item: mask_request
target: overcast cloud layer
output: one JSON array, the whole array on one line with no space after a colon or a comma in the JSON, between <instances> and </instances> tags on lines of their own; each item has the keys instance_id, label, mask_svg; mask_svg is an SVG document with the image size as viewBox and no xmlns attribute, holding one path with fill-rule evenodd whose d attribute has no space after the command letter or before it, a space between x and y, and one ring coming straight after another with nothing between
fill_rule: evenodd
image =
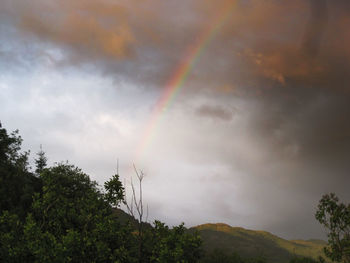
<instances>
[{"instance_id":1,"label":"overcast cloud layer","mask_svg":"<svg viewBox=\"0 0 350 263\"><path fill-rule=\"evenodd\" d=\"M253 229L263 229L287 238L324 238L324 232L313 217L318 201L324 193L335 192L345 201L350 202L350 166L350 33L350 1L302 0L291 1L269 0L167 0L118 1L102 0L49 1L45 0L0 0L0 120L8 130L19 129L24 139L24 148L35 152L41 143L51 162L67 160L79 166L101 184L116 172L116 159L119 158L121 176L127 183L131 175L130 170L154 108L167 83L201 32L213 24L218 14L234 3L234 8L229 18L205 48L181 90L161 117L152 141L136 164L148 174L144 182L146 199L150 209L150 220L157 218L170 224L176 224L185 221L188 226L209 222L221 222Z\"/></svg>"}]
</instances>

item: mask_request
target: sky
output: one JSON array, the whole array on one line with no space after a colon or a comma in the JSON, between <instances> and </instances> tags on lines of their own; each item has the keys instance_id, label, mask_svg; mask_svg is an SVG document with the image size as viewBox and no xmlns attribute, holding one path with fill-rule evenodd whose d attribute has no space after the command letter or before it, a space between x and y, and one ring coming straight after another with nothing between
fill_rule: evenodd
<instances>
[{"instance_id":1,"label":"sky","mask_svg":"<svg viewBox=\"0 0 350 263\"><path fill-rule=\"evenodd\" d=\"M3 126L10 131L18 129L24 140L22 149L31 151L32 161L41 144L49 159L49 164L67 160L81 168L101 185L118 171L127 188L126 195L130 197L130 181L136 182L132 164L147 175L143 181L144 199L149 208L149 220L158 219L172 226L185 221L187 227L210 222L220 222L252 229L265 230L288 239L305 238L325 238L325 231L314 218L318 202L324 193L335 192L343 202L350 202L350 118L350 2L346 0L265 0L60 0L0 0L0 119Z\"/></svg>"}]
</instances>

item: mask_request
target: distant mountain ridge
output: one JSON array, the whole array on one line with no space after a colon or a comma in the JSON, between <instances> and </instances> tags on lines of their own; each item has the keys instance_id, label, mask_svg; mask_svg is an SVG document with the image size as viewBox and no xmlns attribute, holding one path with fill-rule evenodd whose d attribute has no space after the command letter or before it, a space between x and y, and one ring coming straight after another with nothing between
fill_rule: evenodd
<instances>
[{"instance_id":1,"label":"distant mountain ridge","mask_svg":"<svg viewBox=\"0 0 350 263\"><path fill-rule=\"evenodd\" d=\"M208 252L214 249L220 249L225 251L228 253L236 252L243 257L255 257L262 256L266 258L268 262L277 263L286 263L296 256L301 256L310 257L316 259L320 256L324 257L323 248L327 243L322 240L286 240L270 233L265 231L260 231L250 230L239 227L232 227L223 223L218 223L216 224L203 224L192 228L192 230L197 230L202 238L204 250Z\"/></svg>"},{"instance_id":2,"label":"distant mountain ridge","mask_svg":"<svg viewBox=\"0 0 350 263\"><path fill-rule=\"evenodd\" d=\"M190 228L189 231L198 231L203 241L203 248L206 254L215 249L220 249L228 253L236 252L243 257L249 258L263 256L270 263L288 263L294 256L309 257L316 259L320 256L324 257L323 248L328 244L324 241L315 239L305 240L288 240L281 238L266 231L254 230L250 230L240 227L233 227L227 224L221 223L217 223L215 224L203 224ZM136 228L137 224L137 220L120 209L115 209L115 216L122 222L129 222ZM151 228L150 224L146 222L146 228Z\"/></svg>"}]
</instances>

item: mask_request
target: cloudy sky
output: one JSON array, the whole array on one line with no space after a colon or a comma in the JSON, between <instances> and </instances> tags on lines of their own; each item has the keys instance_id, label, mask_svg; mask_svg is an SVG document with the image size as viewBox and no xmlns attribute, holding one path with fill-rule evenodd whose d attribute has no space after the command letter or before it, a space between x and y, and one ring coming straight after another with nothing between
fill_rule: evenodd
<instances>
[{"instance_id":1,"label":"cloudy sky","mask_svg":"<svg viewBox=\"0 0 350 263\"><path fill-rule=\"evenodd\" d=\"M61 0L0 0L0 120L7 130L19 129L24 141L23 148L37 152L41 143L51 163L67 160L81 168L101 184L116 172L118 158L121 177L128 184L133 174L130 168L133 163L147 174L144 183L145 201L149 207L149 220L157 218L171 225L186 222L187 226L210 222L224 222L234 226L265 230L286 238L324 238L324 231L314 218L317 204L323 193L336 192L343 201L350 201L350 73L350 2L346 0L265 0ZM187 67L187 76L176 73ZM178 91L166 96L168 89Z\"/></svg>"}]
</instances>

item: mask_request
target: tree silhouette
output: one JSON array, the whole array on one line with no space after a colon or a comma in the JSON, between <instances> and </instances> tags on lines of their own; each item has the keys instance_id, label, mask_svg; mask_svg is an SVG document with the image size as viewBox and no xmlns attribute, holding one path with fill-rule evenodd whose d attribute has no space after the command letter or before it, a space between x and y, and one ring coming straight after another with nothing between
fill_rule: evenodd
<instances>
[{"instance_id":1,"label":"tree silhouette","mask_svg":"<svg viewBox=\"0 0 350 263\"><path fill-rule=\"evenodd\" d=\"M315 215L316 219L327 229L329 230L328 237L328 244L329 246L324 249L326 256L335 261L347 263L350 263L350 204L346 204L340 203L338 197L334 193L330 193L323 196L319 203L317 211Z\"/></svg>"},{"instance_id":2,"label":"tree silhouette","mask_svg":"<svg viewBox=\"0 0 350 263\"><path fill-rule=\"evenodd\" d=\"M41 151L37 152L37 159L35 159L36 168L35 173L38 175L40 175L45 167L47 166L47 159L45 155L45 153L42 149L42 145L40 145L40 150Z\"/></svg>"},{"instance_id":3,"label":"tree silhouette","mask_svg":"<svg viewBox=\"0 0 350 263\"><path fill-rule=\"evenodd\" d=\"M130 183L132 191L131 200L128 201L125 196L124 204L126 205L128 211L131 216L137 219L138 223L138 230L137 234L138 240L138 254L139 262L143 262L145 258L144 253L144 224L146 223L148 215L148 206L147 211L146 218L144 218L144 205L143 201L142 182L145 176L144 172L137 170L135 165L133 165L134 171L138 180L138 195L135 186L132 180L132 178Z\"/></svg>"}]
</instances>

